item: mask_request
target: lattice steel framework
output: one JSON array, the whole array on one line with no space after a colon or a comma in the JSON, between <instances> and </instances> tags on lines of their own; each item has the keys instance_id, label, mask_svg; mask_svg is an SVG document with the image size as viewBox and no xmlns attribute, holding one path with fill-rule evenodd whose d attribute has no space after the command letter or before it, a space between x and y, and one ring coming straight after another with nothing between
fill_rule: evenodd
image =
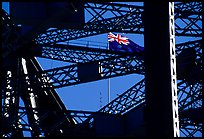
<instances>
[{"instance_id":1,"label":"lattice steel framework","mask_svg":"<svg viewBox=\"0 0 204 139\"><path fill-rule=\"evenodd\" d=\"M106 59L99 61L95 61L95 62L99 67L99 76L96 80L119 76L135 73L140 74L142 74L144 71L143 61L138 60L137 57L138 56L129 56L127 57L115 57L110 59ZM69 66L63 67L51 69L52 70L46 70L42 72L44 73L39 73L37 76L37 78L47 78L48 76L48 80L52 85L55 88L72 85L81 83L86 82L90 81L89 80L85 81L81 81L79 78L78 71L78 65L71 65Z\"/></svg>"},{"instance_id":2,"label":"lattice steel framework","mask_svg":"<svg viewBox=\"0 0 204 139\"><path fill-rule=\"evenodd\" d=\"M82 63L94 61L99 61L103 59L108 59L121 56L125 56L132 55L132 53L126 53L122 52L110 51L106 49L100 49L94 48L84 47L69 45L55 44L57 45L39 45L40 48L41 46L42 51L42 55L39 55L39 57L56 60L73 63ZM140 53L142 54L136 54L141 56L144 54Z\"/></svg>"},{"instance_id":3,"label":"lattice steel framework","mask_svg":"<svg viewBox=\"0 0 204 139\"><path fill-rule=\"evenodd\" d=\"M144 12L143 6L137 6L120 4L106 3L85 3L85 8L92 16L89 21L85 24L83 28L79 30L73 29L64 30L60 29L55 29L48 31L43 34L41 34L36 37L36 41L41 44L63 42L68 40L72 40L80 38L85 37L91 36L113 31L118 32L131 33L142 34L144 33L143 16L143 10ZM202 26L198 23L202 22L201 9L202 11L202 4L199 2L193 2L191 3L181 3L175 4L175 26L176 36L193 36L202 37ZM106 18L107 14L112 16L110 18ZM182 24L178 22L181 20ZM187 16L186 13L190 13Z\"/></svg>"},{"instance_id":4,"label":"lattice steel framework","mask_svg":"<svg viewBox=\"0 0 204 139\"><path fill-rule=\"evenodd\" d=\"M100 76L97 80L135 73L140 74L144 74L143 60L141 54L135 55L119 53L96 49L71 46L67 47L56 43L95 35L109 32L110 31L130 33L143 34L144 30L143 21L143 6L139 6L110 3L85 3L84 8L91 16L82 29L54 29L47 31L43 34L39 34L34 38L38 46L43 48L41 57L74 63L81 62L79 63L96 62L101 69ZM50 93L52 89L82 83L78 78L77 69L77 64L43 71L39 70L31 73L34 75L26 74L25 67L29 70L30 66L25 63L21 65L22 60L19 57L17 62L11 58L12 63L3 63L3 71L1 75L2 79L2 105L2 119L10 118L7 124L12 126L5 127L5 130L1 130L1 136L23 136L23 131L30 131L31 136L40 136L45 133L54 132L59 128L63 128L63 119L68 120L72 120L75 124L74 132L81 128L88 123L90 128L93 127L93 117L94 113L79 111L67 111L62 108L64 115L59 116L62 119L55 122L50 129L44 127L39 125L39 121L36 117L43 121L53 111L57 109L48 111L44 110L43 114L36 114L43 109L38 109L31 100L35 100L35 97L42 97L34 91L37 88L32 85L39 84L38 89L41 88L40 93ZM201 80L197 81L193 84L190 84L184 80L178 80L178 94L180 121L180 131L184 136L193 137L198 133L202 134L202 121L193 121L200 118L185 116L183 113L193 108L198 108L198 112L201 116L202 100L202 91ZM175 3L175 26L176 36L202 37L202 2L191 2L189 3ZM115 114L123 114L140 105L145 105L144 79L129 89L97 112ZM20 44L20 38L18 32L18 27L14 26L7 14L3 10L2 19L2 24L3 28L2 37L4 41L2 42L3 54L6 58L10 53L14 53L17 48L12 46ZM201 65L202 61L202 40L197 40L180 44L176 44L176 55L180 54L184 49L192 47L196 49L196 63ZM15 106L13 102L18 105L19 103L19 94L15 93L24 88L24 95L21 96L25 104L23 107ZM19 63L18 65L20 71L10 70L14 63ZM29 63L29 59L26 59L26 63ZM14 114L12 117L6 116Z\"/></svg>"}]
</instances>

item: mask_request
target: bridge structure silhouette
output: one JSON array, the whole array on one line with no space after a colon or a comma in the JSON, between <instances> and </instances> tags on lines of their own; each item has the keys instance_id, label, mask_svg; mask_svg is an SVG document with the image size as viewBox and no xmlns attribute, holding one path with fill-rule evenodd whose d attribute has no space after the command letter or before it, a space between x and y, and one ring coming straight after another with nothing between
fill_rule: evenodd
<instances>
[{"instance_id":1,"label":"bridge structure silhouette","mask_svg":"<svg viewBox=\"0 0 204 139\"><path fill-rule=\"evenodd\" d=\"M150 113L148 108L151 103L153 110L157 105L150 99L156 99L151 92L152 86L147 83L153 82L154 77L149 77L150 70L147 63L157 64L148 54L150 47L145 39L144 53L130 53L113 51L91 47L85 47L81 45L73 45L66 42L110 32L129 33L150 36L154 24L147 23L150 14L154 14L160 10L159 5L155 12L149 13L152 9L130 4L89 2L74 3L51 3L47 6L44 2L37 5L52 8L56 8L54 12L42 19L36 19L36 24L28 22L29 18L25 16L19 16L24 6L35 7L37 3L15 2L11 3L11 12L9 16L2 8L2 49L1 86L2 92L1 99L2 103L1 118L1 137L23 137L27 132L32 137L38 137L43 136L47 137L58 136L86 136L90 137L111 136L142 136L146 137L149 133L157 135L163 131L166 136L166 129L170 133L169 136L178 136L191 137L202 136L202 67L202 2L180 2L174 3L173 10L174 35L186 38L184 42L180 43L175 42L176 74L176 79L174 83L176 86L176 98L178 105L174 104L171 97L165 98L157 98L159 100L167 101L169 105L165 108L166 104L157 110ZM130 74L143 75L143 78L130 88L102 108L95 112L76 110L67 110L55 89L100 80L127 75ZM43 70L36 58L37 57L67 62L68 66L59 67ZM173 121L178 120L177 130L172 122L168 125L171 129L161 124L157 120L158 126L153 122L149 122L150 116L154 117L153 112L157 112L165 120ZM161 21L166 20L165 25L162 29L169 25L169 14L167 10L164 15L155 16L155 24L159 23L159 18L162 17ZM170 42L170 38L166 38L157 32L151 41L156 38L163 39ZM91 15L89 20L85 22L84 17L85 10ZM69 21L72 14L80 18ZM178 113L174 112L169 106L176 106ZM149 131L153 128L151 124L154 124L155 130L161 129L161 131ZM169 70L164 77L170 77L171 71ZM35 19L35 14L41 13L36 11L30 18ZM63 21L68 11L70 17ZM155 68L161 69L165 67L159 66ZM19 104L21 99L25 105ZM155 26L159 33L159 26ZM168 88L169 92L171 92L173 88ZM169 52L161 51L162 53L166 54ZM164 3L158 3L161 7ZM28 29L24 27L32 27L32 29ZM147 25L151 27L148 31ZM174 132L179 129L179 133ZM166 114L165 109L169 110ZM168 83L173 83L168 80Z\"/></svg>"}]
</instances>

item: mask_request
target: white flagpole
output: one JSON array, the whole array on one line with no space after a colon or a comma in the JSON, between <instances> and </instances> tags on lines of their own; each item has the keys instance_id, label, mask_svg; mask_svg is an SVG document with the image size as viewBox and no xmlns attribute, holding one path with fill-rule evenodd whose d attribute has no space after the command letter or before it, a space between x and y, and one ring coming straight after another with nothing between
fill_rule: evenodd
<instances>
[{"instance_id":1,"label":"white flagpole","mask_svg":"<svg viewBox=\"0 0 204 139\"><path fill-rule=\"evenodd\" d=\"M110 103L110 78L108 78L108 103Z\"/></svg>"},{"instance_id":2,"label":"white flagpole","mask_svg":"<svg viewBox=\"0 0 204 139\"><path fill-rule=\"evenodd\" d=\"M108 78L108 103L110 103L110 78ZM109 42L108 44L108 51L109 49Z\"/></svg>"}]
</instances>

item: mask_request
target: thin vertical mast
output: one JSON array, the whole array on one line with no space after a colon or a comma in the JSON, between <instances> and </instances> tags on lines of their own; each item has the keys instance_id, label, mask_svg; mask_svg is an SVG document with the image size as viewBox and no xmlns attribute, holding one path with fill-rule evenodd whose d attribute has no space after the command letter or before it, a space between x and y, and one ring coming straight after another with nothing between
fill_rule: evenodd
<instances>
[{"instance_id":1,"label":"thin vertical mast","mask_svg":"<svg viewBox=\"0 0 204 139\"><path fill-rule=\"evenodd\" d=\"M110 103L110 78L108 78L108 103ZM109 49L109 42L108 44L108 51Z\"/></svg>"}]
</instances>

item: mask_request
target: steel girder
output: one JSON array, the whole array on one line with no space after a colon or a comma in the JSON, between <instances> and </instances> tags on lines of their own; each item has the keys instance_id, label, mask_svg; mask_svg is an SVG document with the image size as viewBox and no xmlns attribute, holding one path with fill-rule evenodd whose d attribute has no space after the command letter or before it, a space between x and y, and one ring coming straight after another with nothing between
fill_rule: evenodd
<instances>
[{"instance_id":1,"label":"steel girder","mask_svg":"<svg viewBox=\"0 0 204 139\"><path fill-rule=\"evenodd\" d=\"M55 29L48 31L44 34L40 34L36 37L36 41L39 43L55 43L61 41L71 40L84 37L96 35L104 33L111 31L122 31L125 29L130 32L136 32L141 34L142 32L140 29L144 30L140 27L142 22L141 18L143 9L141 6L129 6L121 4L105 3L84 3L84 7L88 14L89 12L90 16L92 16L90 20L84 25L84 27L79 30L73 29ZM109 17L111 18L107 18L107 14ZM48 40L48 36L50 36L49 38Z\"/></svg>"},{"instance_id":2,"label":"steel girder","mask_svg":"<svg viewBox=\"0 0 204 139\"><path fill-rule=\"evenodd\" d=\"M2 133L6 133L9 134L12 130L12 132L15 136L19 137L22 135L22 131L18 126L19 121L17 120L18 114L18 106L19 100L18 93L20 93L16 89L17 84L17 80L15 79L16 75L14 74L16 74L13 70L12 73L9 69L9 71L1 71L4 72L2 86L1 84L2 90L1 94L2 96L2 104L0 105L3 105L2 109L1 118L2 124L1 128L1 132L0 132L2 137L7 137L5 136L7 135Z\"/></svg>"},{"instance_id":3,"label":"steel girder","mask_svg":"<svg viewBox=\"0 0 204 139\"><path fill-rule=\"evenodd\" d=\"M119 76L135 73L140 74L144 74L144 67L143 60L138 56L134 55L131 55L127 56L120 56L107 59L103 59L98 61L94 61L94 62L99 68L100 69L98 78L94 80L91 80L81 81L79 77L78 66L80 65L76 64L72 65L58 68L54 68L49 70L44 70L43 72L37 73L36 78L37 79L45 79L50 83L52 87L56 88L68 86L81 83L98 80L114 77ZM88 62L91 63L93 62Z\"/></svg>"},{"instance_id":4,"label":"steel girder","mask_svg":"<svg viewBox=\"0 0 204 139\"><path fill-rule=\"evenodd\" d=\"M35 39L37 43L42 44L47 44L47 43L51 44L59 42L63 42L80 38L85 37L96 35L113 31L116 32L132 33L139 34L143 34L144 30L143 19L143 10L144 10L142 6L127 5L123 4L103 3L85 3L84 6L85 10L92 16L89 21L85 24L83 28L79 29L54 29L47 31L43 34L38 34ZM200 24L202 21L202 17L201 13L202 7L202 2L191 2L189 3L183 3L175 4L175 26L176 36L180 36L201 37L202 35L202 24ZM110 15L112 17L107 17Z\"/></svg>"},{"instance_id":5,"label":"steel girder","mask_svg":"<svg viewBox=\"0 0 204 139\"><path fill-rule=\"evenodd\" d=\"M56 122L63 113L66 109L64 105L59 98L56 93L54 89L50 87L46 80L41 79L36 81L35 79L35 84L32 79L34 75L42 70L35 59L27 59L25 63L19 64L19 68L11 67L8 65L4 67L2 72L6 72L7 73L2 73L4 81L1 85L2 87L2 113L1 118L3 122L4 120L3 126L0 132L2 136L6 137L14 137L23 136L22 131L30 131L31 137L40 137L42 130L47 134L51 132L49 128L51 126ZM64 120L64 124L59 127L61 128L69 128L74 122L72 118L67 114ZM24 102L24 106L26 114L20 110L20 104L18 100L20 99ZM48 115L44 113L43 109L50 111L55 111ZM20 75L16 76L15 74L15 70L20 71ZM16 63L14 62L12 65ZM21 76L22 78L18 78ZM42 111L35 111L40 110ZM22 76L21 75L26 75Z\"/></svg>"},{"instance_id":6,"label":"steel girder","mask_svg":"<svg viewBox=\"0 0 204 139\"><path fill-rule=\"evenodd\" d=\"M192 126L196 124L193 124L191 120L188 123L187 119L183 122L186 124L180 124L184 127L183 125L185 125L185 129L183 128L181 129L184 129L187 133L184 134L187 136L193 136L195 132L195 130L196 132L198 128L199 131L203 131L202 130L199 126L198 124L196 129L196 125L194 128L188 126ZM200 22L201 17L193 17L188 19L190 19L190 21L188 21L193 23L190 23L190 24L183 20L183 21L188 27L193 25L197 24L198 19ZM191 7L190 8L185 8L188 10L183 10L183 13L187 13L187 12L189 9L192 13L192 9L195 10L193 9L200 9L200 8L199 4L198 7L194 8L192 8L193 7L192 5L194 4L187 4L187 7ZM189 107L189 103L190 103L194 102L193 103L198 99L193 99L193 101L192 101L189 99L183 99L181 100L184 108L184 106L186 106L184 102L186 100L190 100L186 102L189 102L187 103ZM185 5L186 5L185 2L184 4L180 4L179 9L184 9ZM180 89L181 91L187 93L185 94L189 94L189 91L182 91L186 89ZM196 13L196 11L197 10L193 11L195 15L196 14L199 15L199 13ZM188 86L187 84L182 87L185 88L186 88L187 85L189 88L189 84ZM192 95L186 95L186 98L188 98ZM186 30L184 30L184 32L181 33L185 33L188 31ZM196 102L194 105L194 107L196 103L197 105L200 104ZM194 93L198 91L193 91L193 89L191 89ZM185 16L182 17L184 20L185 18ZM199 96L196 96L196 98L199 98ZM185 28L188 29L193 29L191 28ZM184 14L182 14L180 13L180 16ZM197 34L198 32L194 30ZM184 5L183 7L180 5ZM190 87L194 88L193 86ZM182 18L181 17L177 17L180 18ZM199 28L198 26L197 28ZM185 36L184 34L183 36ZM183 49L182 47L181 49ZM199 101L200 103L200 100Z\"/></svg>"},{"instance_id":7,"label":"steel girder","mask_svg":"<svg viewBox=\"0 0 204 139\"><path fill-rule=\"evenodd\" d=\"M179 107L179 111L181 111L194 108L201 108L202 106L202 89L201 82L198 82L193 85L190 85L185 82L185 81L182 81L178 82L178 95Z\"/></svg>"},{"instance_id":8,"label":"steel girder","mask_svg":"<svg viewBox=\"0 0 204 139\"><path fill-rule=\"evenodd\" d=\"M74 46L68 45L56 44L54 45L39 45L36 47L40 47L42 50L42 55L39 55L39 57L56 60L73 63L83 63L87 62L96 61L104 59L108 59L120 56L127 56L133 53L128 53L112 51L106 49L88 48L89 47ZM135 55L143 55L141 54L135 53Z\"/></svg>"},{"instance_id":9,"label":"steel girder","mask_svg":"<svg viewBox=\"0 0 204 139\"><path fill-rule=\"evenodd\" d=\"M42 55L37 56L40 57L49 59L58 60L66 62L75 63L79 63L77 62L83 63L87 62L94 61L111 58L119 56L127 56L131 54L131 53L116 52L104 49L90 48L86 47L74 46L68 45L57 44L53 45L40 45L36 46L41 48L39 49L42 49ZM179 55L182 51L183 50L189 48L193 48L196 50L196 54L197 56L196 61L197 63L201 63L201 59L202 53L201 44L202 40L194 40L196 41L191 41L183 43L177 44L176 45L176 55ZM137 54L139 53L135 53L135 55L138 55L143 56L143 53Z\"/></svg>"},{"instance_id":10,"label":"steel girder","mask_svg":"<svg viewBox=\"0 0 204 139\"><path fill-rule=\"evenodd\" d=\"M194 123L191 119L185 118L181 119L180 120L180 134L185 137L201 137L202 135L202 125L203 127L202 123Z\"/></svg>"},{"instance_id":11,"label":"steel girder","mask_svg":"<svg viewBox=\"0 0 204 139\"><path fill-rule=\"evenodd\" d=\"M136 84L120 95L115 99L105 106L98 111L101 112L116 114L123 114L127 112L133 108L136 107L142 103L145 102L145 88L144 90L145 84L144 79L143 79ZM178 84L178 91L179 111L182 111L191 108L201 108L202 106L202 100L201 85L202 84L198 83L194 85L187 86L185 81L180 81L179 79ZM189 89L190 87L190 91Z\"/></svg>"},{"instance_id":12,"label":"steel girder","mask_svg":"<svg viewBox=\"0 0 204 139\"><path fill-rule=\"evenodd\" d=\"M2 8L2 36L1 34L2 38L2 47L1 45L2 51L2 56L5 57L3 56L10 54L8 53L14 52L17 48L17 46L19 42L20 37L21 37L19 33L19 27L15 25L14 24L11 19L7 12L5 12Z\"/></svg>"},{"instance_id":13,"label":"steel girder","mask_svg":"<svg viewBox=\"0 0 204 139\"><path fill-rule=\"evenodd\" d=\"M115 114L123 114L136 107L143 103L145 100L145 83L143 78L142 80L137 83L126 91L120 95L115 99L105 106L98 111L100 112Z\"/></svg>"},{"instance_id":14,"label":"steel girder","mask_svg":"<svg viewBox=\"0 0 204 139\"><path fill-rule=\"evenodd\" d=\"M200 39L198 40L190 41L178 44L176 44L176 55L180 54L184 49L190 48L194 48L196 52L196 61L194 61L201 64L202 62L202 39Z\"/></svg>"},{"instance_id":15,"label":"steel girder","mask_svg":"<svg viewBox=\"0 0 204 139\"><path fill-rule=\"evenodd\" d=\"M100 113L98 112L81 111L73 110L65 110L64 112L63 110L64 115L59 116L60 121L59 119L53 126L50 127L50 131L44 130L46 129L40 128L42 126L38 126L40 129L40 131L39 132L41 136L38 137L42 137L46 135L45 134L48 132L54 132L58 130L59 126L63 124L67 117L68 117L71 115L73 117L76 124L73 128L68 130L73 131L77 131L77 129L82 127L81 124L85 122L88 118L89 119L89 123L90 129L93 125L93 117L95 113ZM37 125L32 124L27 120L28 116L27 117L28 113L26 107L22 106L23 107L19 106L18 109L18 117L15 119L18 120L18 126L22 131L27 132L34 132L32 128L32 126L36 126ZM44 114L40 116L39 119L43 120L47 118L48 116L49 115L54 113L52 112L59 112L57 111L52 111L45 109L33 108L29 109L33 111L37 111ZM8 131L7 133L2 131L0 132L4 134L4 137L13 137L11 132ZM62 132L66 130L64 130L61 129L61 133L58 135L70 135ZM16 122L14 121L10 124L14 124ZM70 131L65 131L68 132Z\"/></svg>"},{"instance_id":16,"label":"steel girder","mask_svg":"<svg viewBox=\"0 0 204 139\"><path fill-rule=\"evenodd\" d=\"M183 36L198 37L202 37L202 2L184 2L186 3L181 3L175 4L174 11L175 9L175 30L176 36Z\"/></svg>"}]
</instances>

